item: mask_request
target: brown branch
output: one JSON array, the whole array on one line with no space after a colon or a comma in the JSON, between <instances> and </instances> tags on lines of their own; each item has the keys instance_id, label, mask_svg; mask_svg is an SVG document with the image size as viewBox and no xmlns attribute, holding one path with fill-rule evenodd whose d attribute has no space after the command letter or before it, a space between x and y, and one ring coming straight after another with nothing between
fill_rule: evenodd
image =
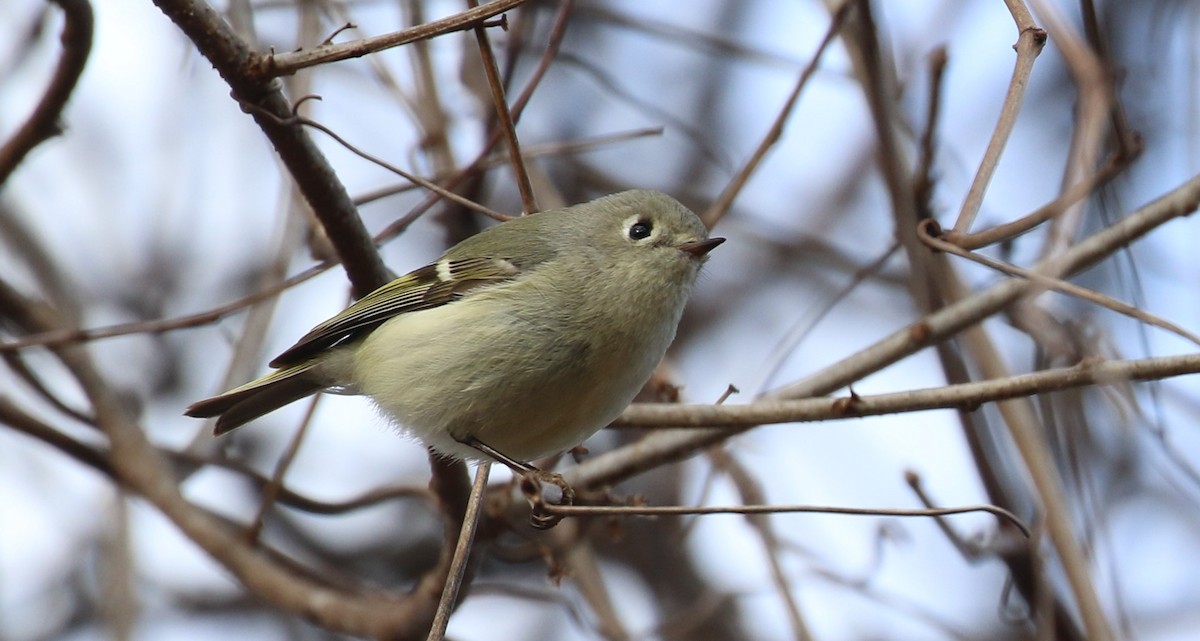
<instances>
[{"instance_id":1,"label":"brown branch","mask_svg":"<svg viewBox=\"0 0 1200 641\"><path fill-rule=\"evenodd\" d=\"M27 413L6 396L0 396L0 422L11 427L18 433L22 433L41 441L81 463L109 477L114 477L114 471L108 460L106 452L75 439Z\"/></svg>"},{"instance_id":2,"label":"brown branch","mask_svg":"<svg viewBox=\"0 0 1200 641\"><path fill-rule=\"evenodd\" d=\"M966 250L973 250L998 242L1012 239L1055 217L1116 177L1132 161L1132 156L1114 154L1101 168L1071 185L1052 201L1016 220L1001 224L979 232L965 234L952 230L945 231L945 239Z\"/></svg>"},{"instance_id":3,"label":"brown branch","mask_svg":"<svg viewBox=\"0 0 1200 641\"><path fill-rule=\"evenodd\" d=\"M277 503L295 510L323 516L341 515L366 507L375 506L388 501L404 499L417 499L432 511L436 510L435 498L427 489L411 486L383 487L367 491L358 496L338 501L323 501L299 493L281 484L276 495ZM211 466L242 476L261 492L265 492L267 487L273 483L272 479L237 461L229 459L212 459L186 451L164 451L159 448L160 453L175 463L192 467Z\"/></svg>"},{"instance_id":4,"label":"brown branch","mask_svg":"<svg viewBox=\"0 0 1200 641\"><path fill-rule=\"evenodd\" d=\"M1008 279L941 309L805 379L769 394L772 399L803 398L830 393L931 345L942 341L998 312L1029 291L1033 285L1022 279ZM1196 176L1113 225L1081 241L1059 256L1034 267L1043 275L1058 276L1074 273L1099 261L1167 222L1193 212L1200 203L1200 176ZM567 471L564 475L573 486L584 488L610 484L671 461L680 460L725 439L743 430L702 429L685 431L673 430L653 433L635 443L598 455Z\"/></svg>"},{"instance_id":5,"label":"brown branch","mask_svg":"<svg viewBox=\"0 0 1200 641\"><path fill-rule=\"evenodd\" d=\"M840 30L843 23L854 3L846 2L834 14L826 33L813 56L801 73L789 96L777 114L771 126L751 156L732 178L720 194L700 217L710 229L731 209L733 202L758 168L769 151L781 138L784 128L802 92L815 72L826 50Z\"/></svg>"},{"instance_id":6,"label":"brown branch","mask_svg":"<svg viewBox=\"0 0 1200 641\"><path fill-rule=\"evenodd\" d=\"M765 517L767 513L750 511L738 513L746 514L749 525L755 532L763 548L763 555L768 567L775 592L777 592L791 629L791 637L799 641L812 641L813 637L799 605L796 590L783 567L780 542L771 520ZM768 499L762 485L746 467L724 449L719 447L708 450L708 456L715 469L728 477L737 493L742 508L766 506ZM724 398L716 403L723 404Z\"/></svg>"},{"instance_id":7,"label":"brown branch","mask_svg":"<svg viewBox=\"0 0 1200 641\"><path fill-rule=\"evenodd\" d=\"M55 409L81 423L89 425L94 424L94 418L74 407L64 399L59 397L35 370L30 367L24 355L15 353L0 353L0 357L19 379L25 382L33 392L47 402ZM13 292L7 284L0 281L0 287L7 291L0 295L0 318L5 315L9 294Z\"/></svg>"},{"instance_id":8,"label":"brown branch","mask_svg":"<svg viewBox=\"0 0 1200 641\"><path fill-rule=\"evenodd\" d=\"M474 31L500 129L506 141L512 167L521 196L525 215L539 211L529 176L523 161L519 140L516 133L513 117L510 111L500 77L495 55L485 29L477 25ZM468 0L468 4L473 8L477 8L477 0Z\"/></svg>"},{"instance_id":9,"label":"brown branch","mask_svg":"<svg viewBox=\"0 0 1200 641\"><path fill-rule=\"evenodd\" d=\"M1046 32L1036 26L1024 5L1017 0L1006 0L1018 29L1018 40L1015 46L1017 56L1007 92L996 126L954 226L955 232L968 233L981 206L984 195L997 166L1004 148L1011 135L1022 104L1034 63L1046 43Z\"/></svg>"},{"instance_id":10,"label":"brown branch","mask_svg":"<svg viewBox=\"0 0 1200 641\"><path fill-rule=\"evenodd\" d=\"M941 516L937 516L933 519L944 535L966 560L974 561L979 559L984 555L985 547L979 543L969 540L954 529L949 521ZM925 489L920 475L914 470L906 470L904 475L906 483L921 503L928 509L936 509L934 502Z\"/></svg>"},{"instance_id":11,"label":"brown branch","mask_svg":"<svg viewBox=\"0 0 1200 641\"><path fill-rule=\"evenodd\" d=\"M328 162L301 125L293 121L292 104L283 96L279 82L256 77L249 72L257 56L210 5L199 0L155 0L156 4L184 33L231 87L234 99L241 104L254 106L249 112L271 143L324 228L340 258L358 298L390 281L390 275L380 258L348 195Z\"/></svg>"},{"instance_id":12,"label":"brown branch","mask_svg":"<svg viewBox=\"0 0 1200 641\"><path fill-rule=\"evenodd\" d=\"M284 478L291 467L307 434L322 396L318 394L311 397L308 401L304 416L284 451L275 463L275 467L269 480L262 488L262 499L255 515L245 534L246 540L252 544L257 544L268 515L276 504L283 488Z\"/></svg>"},{"instance_id":13,"label":"brown branch","mask_svg":"<svg viewBox=\"0 0 1200 641\"><path fill-rule=\"evenodd\" d=\"M1055 291L1081 299L1170 332L1195 344L1200 347L1200 337L1176 324L1108 296L1061 279L1044 276L1035 271L993 259L983 255L965 250L953 243L942 239L931 228L936 227L936 222L931 219L926 219L918 227L918 237L933 249L966 259L1010 276L1015 276L1028 279L1046 289Z\"/></svg>"},{"instance_id":14,"label":"brown branch","mask_svg":"<svg viewBox=\"0 0 1200 641\"><path fill-rule=\"evenodd\" d=\"M297 116L291 120L296 123L313 128L325 134L352 153L378 166L402 177L419 187L426 189L443 198L470 210L480 213L500 222L508 220L513 217L496 211L461 196L433 182L406 171L376 156L365 151L354 145L328 127L316 121L303 117Z\"/></svg>"},{"instance_id":15,"label":"brown branch","mask_svg":"<svg viewBox=\"0 0 1200 641\"><path fill-rule=\"evenodd\" d=\"M63 49L53 76L43 96L28 119L0 149L0 185L4 185L15 169L36 146L62 132L59 119L84 69L92 47L94 20L92 8L88 0L51 0L62 9L65 21L60 39Z\"/></svg>"},{"instance_id":16,"label":"brown branch","mask_svg":"<svg viewBox=\"0 0 1200 641\"><path fill-rule=\"evenodd\" d=\"M522 156L526 161L544 156L573 154L590 151L606 145L632 140L643 137L661 136L664 130L661 126L635 129L611 134L605 134L576 140L551 142L538 145L527 145L522 147ZM390 196L418 189L417 185L407 183L387 186L361 193L355 197L355 205L360 206ZM493 168L509 163L508 158L493 154L484 156L474 164L475 168L480 170ZM430 179L434 181L445 181L449 178L457 172L442 172Z\"/></svg>"},{"instance_id":17,"label":"brown branch","mask_svg":"<svg viewBox=\"0 0 1200 641\"><path fill-rule=\"evenodd\" d=\"M945 46L939 46L928 55L929 78L929 95L923 133L920 138L919 156L913 189L913 200L923 212L921 218L932 215L932 205L935 182L933 167L935 163L937 131L941 113L942 94L944 89L945 72L948 60L948 54Z\"/></svg>"},{"instance_id":18,"label":"brown branch","mask_svg":"<svg viewBox=\"0 0 1200 641\"><path fill-rule=\"evenodd\" d=\"M734 428L766 424L820 421L952 408L975 410L982 404L1081 387L1131 381L1155 380L1177 376L1200 373L1200 353L1187 355L1104 362L1084 362L1074 367L1059 368L1003 378L902 392L865 396L854 394L833 398L824 397L793 400L765 400L743 405L693 405L666 403L634 404L613 423L613 427L670 428L725 427Z\"/></svg>"},{"instance_id":19,"label":"brown branch","mask_svg":"<svg viewBox=\"0 0 1200 641\"><path fill-rule=\"evenodd\" d=\"M527 0L496 0L484 5L445 18L392 33L342 44L323 44L315 48L280 54L253 54L246 68L248 77L259 81L292 74L300 70L317 65L359 57L372 53L449 33L473 28L483 21L523 4ZM161 6L162 0L156 0Z\"/></svg>"},{"instance_id":20,"label":"brown branch","mask_svg":"<svg viewBox=\"0 0 1200 641\"><path fill-rule=\"evenodd\" d=\"M450 615L459 602L459 592L467 572L477 528L484 503L491 464L485 461L477 467L473 485L457 539L450 568L427 639L431 641L443 641Z\"/></svg>"},{"instance_id":21,"label":"brown branch","mask_svg":"<svg viewBox=\"0 0 1200 641\"><path fill-rule=\"evenodd\" d=\"M326 628L357 636L377 638L413 638L427 627L436 603L436 593L423 588L445 576L446 563L430 571L412 592L404 595L378 591L354 593L325 585L264 552L249 547L229 524L187 501L181 494L173 472L163 457L128 414L128 405L120 400L93 365L86 351L74 345L58 349L55 354L77 381L94 409L97 424L110 440L108 464L120 485L144 498L173 522L188 538L228 569L251 593L282 610L297 614ZM61 322L50 308L33 304L14 310L23 326L32 331L50 331Z\"/></svg>"},{"instance_id":22,"label":"brown branch","mask_svg":"<svg viewBox=\"0 0 1200 641\"><path fill-rule=\"evenodd\" d=\"M796 513L844 514L857 515L911 517L933 517L975 512L987 512L1013 524L1028 537L1031 533L1028 527L1012 512L992 505L979 505L944 508L903 509L897 508L858 508L831 506L787 505L692 506L599 506L546 504L546 511L562 516L638 515L651 516L728 514L750 515Z\"/></svg>"}]
</instances>

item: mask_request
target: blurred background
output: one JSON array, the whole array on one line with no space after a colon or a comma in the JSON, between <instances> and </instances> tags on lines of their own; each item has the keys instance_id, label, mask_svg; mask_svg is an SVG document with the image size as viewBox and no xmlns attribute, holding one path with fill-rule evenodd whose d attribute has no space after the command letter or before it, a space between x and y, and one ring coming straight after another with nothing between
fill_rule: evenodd
<instances>
[{"instance_id":1,"label":"blurred background","mask_svg":"<svg viewBox=\"0 0 1200 641\"><path fill-rule=\"evenodd\" d=\"M901 170L922 215L952 227L1001 112L1016 58L1017 26L1001 0L871 2L829 46L789 113L787 99L832 26L834 11L821 1L531 1L508 13L507 29L489 28L511 102L549 62L516 127L541 208L570 204L629 187L660 188L702 213L726 190L784 112L783 132L714 227L730 241L713 253L662 371L657 394L707 404L735 385L730 403L745 403L842 360L929 313L926 285L897 241L899 214L888 170ZM570 520L548 533L535 533L518 518L480 543L485 554L448 629L454 639L981 639L1084 638L1071 588L1053 546L1040 539L1030 547L986 513L944 520L812 514ZM148 0L100 0L88 65L61 119L64 133L33 149L0 190L0 280L83 328L191 317L266 291L333 254L268 141L189 39ZM8 418L0 429L0 639L324 639L343 635L271 607L246 589L152 505L120 490L110 478ZM1061 225L1046 225L980 252L1027 266L1181 185L1200 168L1198 32L1200 8L1192 2L1046 1L1030 3L1036 23L1050 33L976 221L976 230L1014 220L1055 199L1081 172L1072 151L1086 138L1101 151L1083 161L1089 171L1130 140L1142 146ZM1195 377L1036 396L1039 433L1065 494L1091 582L1116 639L1192 639L1200 628L1199 391ZM615 496L645 495L651 504L775 504L920 508L909 474L939 507L1001 502L1034 527L1041 525L1026 471L991 406L968 415L938 411L865 419L765 426L611 488ZM269 359L350 301L345 272L336 267L245 306L158 332L139 331L87 343L97 367L156 447L171 456L187 499L240 527L254 522L264 498L259 477L270 477L310 408L300 402L214 443L204 423L181 415L185 405L264 372ZM433 563L444 536L428 494L429 462L423 447L389 427L362 398L321 398L283 484L317 503L334 506L379 489L399 488L398 497L335 510L277 504L262 519L261 541L331 583L406 591ZM416 174L442 180L485 156L455 190L490 207L516 215L523 207L504 148L484 149L496 120L474 36L467 31L303 71L282 81L289 100L315 93L302 112L362 151ZM1023 310L1038 322L1000 313L982 324L1012 374L1081 361L1185 354L1197 348L1176 335L1072 298L1044 294ZM465 10L465 2L382 0L281 2L238 0L213 4L261 52L315 46L349 22L337 42L386 33ZM1191 329L1200 328L1200 232L1186 217L1121 250L1076 281ZM40 0L0 2L0 137L8 139L40 100L61 51L62 11ZM51 352L35 347L2 352L0 400L102 453L107 440L86 421L87 396ZM404 219L428 193L310 128L373 234ZM443 202L379 246L386 264L399 274L419 266L491 221ZM952 340L942 353L927 348L852 385L862 395L940 386L963 375L946 365L967 347ZM1114 90L1099 135L1080 126L1081 82L1062 43L1094 52ZM1000 281L1001 275L953 258L949 264L972 290ZM639 436L609 429L587 443L594 456ZM874 43L885 86L871 85L862 43ZM0 309L0 342L23 337Z\"/></svg>"}]
</instances>

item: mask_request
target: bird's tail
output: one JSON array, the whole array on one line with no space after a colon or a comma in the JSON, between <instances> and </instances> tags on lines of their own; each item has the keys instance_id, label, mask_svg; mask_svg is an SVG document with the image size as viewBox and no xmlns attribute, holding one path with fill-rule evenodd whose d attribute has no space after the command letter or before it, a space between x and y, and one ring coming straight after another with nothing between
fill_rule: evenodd
<instances>
[{"instance_id":1,"label":"bird's tail","mask_svg":"<svg viewBox=\"0 0 1200 641\"><path fill-rule=\"evenodd\" d=\"M214 435L221 435L265 414L319 391L328 386L313 370L319 361L313 360L277 370L260 378L216 396L196 402L184 410L187 416L202 418L218 417L214 429Z\"/></svg>"}]
</instances>

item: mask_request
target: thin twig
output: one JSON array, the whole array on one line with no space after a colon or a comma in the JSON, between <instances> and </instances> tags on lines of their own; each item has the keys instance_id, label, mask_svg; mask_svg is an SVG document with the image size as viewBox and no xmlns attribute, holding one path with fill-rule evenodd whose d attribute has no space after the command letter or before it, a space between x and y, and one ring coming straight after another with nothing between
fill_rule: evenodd
<instances>
[{"instance_id":1,"label":"thin twig","mask_svg":"<svg viewBox=\"0 0 1200 641\"><path fill-rule=\"evenodd\" d=\"M37 346L52 348L74 343L86 342L133 334L155 334L214 323L230 315L306 281L337 265L336 261L325 261L309 268L287 279L220 306L193 314L167 319L116 324L111 326L92 329L70 329L54 330L29 335L17 340L0 344L0 353L15 351Z\"/></svg>"},{"instance_id":2,"label":"thin twig","mask_svg":"<svg viewBox=\"0 0 1200 641\"><path fill-rule=\"evenodd\" d=\"M61 133L60 117L83 71L92 47L94 24L94 17L91 5L87 0L53 0L64 12L64 25L60 38L63 48L55 71L43 96L27 120L0 149L0 185L4 185L12 173L32 149L48 139Z\"/></svg>"},{"instance_id":3,"label":"thin twig","mask_svg":"<svg viewBox=\"0 0 1200 641\"><path fill-rule=\"evenodd\" d=\"M939 46L928 55L929 77L929 95L923 133L920 138L920 153L913 186L914 202L927 213L921 216L931 215L933 194L935 184L934 171L937 133L941 111L942 94L944 87L945 72L948 60L948 54L945 46Z\"/></svg>"},{"instance_id":4,"label":"thin twig","mask_svg":"<svg viewBox=\"0 0 1200 641\"><path fill-rule=\"evenodd\" d=\"M757 396L772 380L797 347L827 316L870 276L878 273L883 267L896 253L900 243L893 241L889 246L867 265L857 269L839 289L825 297L824 301L809 308L804 317L798 320L795 324L770 352L771 356L765 365L762 381L753 388Z\"/></svg>"},{"instance_id":5,"label":"thin twig","mask_svg":"<svg viewBox=\"0 0 1200 641\"><path fill-rule=\"evenodd\" d=\"M770 519L762 512L745 513L750 526L756 533L763 547L764 556L770 572L772 583L783 605L792 633L791 637L797 641L809 641L813 638L800 608L796 591L788 574L783 567L779 541ZM724 473L732 483L743 506L761 506L768 502L761 483L734 457L722 448L716 447L708 450L708 456L717 470Z\"/></svg>"},{"instance_id":6,"label":"thin twig","mask_svg":"<svg viewBox=\"0 0 1200 641\"><path fill-rule=\"evenodd\" d=\"M67 416L86 425L94 425L94 417L89 416L85 411L75 407L65 399L59 397L43 377L30 366L25 355L17 353L6 353L0 352L0 357L4 362L20 380L24 381L35 394L48 402L50 406ZM7 284L0 280L0 286L9 292L14 291ZM0 305L0 317L4 317L4 305Z\"/></svg>"},{"instance_id":7,"label":"thin twig","mask_svg":"<svg viewBox=\"0 0 1200 641\"><path fill-rule=\"evenodd\" d=\"M505 137L513 170L524 208L524 213L528 214L538 212L538 207L530 179L522 158L519 141L500 77L495 55L485 28L476 26L474 30L484 70L492 96L493 105L495 109L499 126ZM467 0L472 9L477 7L477 0Z\"/></svg>"},{"instance_id":8,"label":"thin twig","mask_svg":"<svg viewBox=\"0 0 1200 641\"><path fill-rule=\"evenodd\" d=\"M1106 184L1118 175L1128 164L1132 158L1128 156L1114 154L1103 167L1083 179L1073 183L1055 199L1021 218L978 232L965 234L952 230L947 230L944 235L946 240L968 250L977 249L998 242L1012 239L1034 228L1043 222L1061 214L1067 208L1074 205L1100 187Z\"/></svg>"},{"instance_id":9,"label":"thin twig","mask_svg":"<svg viewBox=\"0 0 1200 641\"><path fill-rule=\"evenodd\" d=\"M978 559L982 553L980 546L968 541L955 530L947 519L938 516L933 519L945 536L965 559L972 560ZM920 502L928 509L936 509L932 500L924 489L920 476L916 471L906 470L904 475L906 483L914 493Z\"/></svg>"},{"instance_id":10,"label":"thin twig","mask_svg":"<svg viewBox=\"0 0 1200 641\"><path fill-rule=\"evenodd\" d=\"M296 116L292 121L318 130L329 136L352 153L402 177L418 186L433 192L437 195L476 212L480 213L500 222L505 221L513 217L496 211L462 196L439 185L402 169L353 145L325 125L304 117Z\"/></svg>"},{"instance_id":11,"label":"thin twig","mask_svg":"<svg viewBox=\"0 0 1200 641\"><path fill-rule=\"evenodd\" d=\"M486 491L491 462L484 462L478 465L451 563L428 637L428 641L443 641L450 615L457 603L459 592L467 567Z\"/></svg>"},{"instance_id":12,"label":"thin twig","mask_svg":"<svg viewBox=\"0 0 1200 641\"><path fill-rule=\"evenodd\" d=\"M657 99L647 99L640 97L625 87L622 78L613 74L605 66L566 51L557 57L556 61L564 69L580 72L588 78L598 84L605 99L622 101L653 118L666 124L669 130L681 132L686 140L697 148L702 155L723 171L731 170L732 164L710 138L711 131L695 125L663 108Z\"/></svg>"},{"instance_id":13,"label":"thin twig","mask_svg":"<svg viewBox=\"0 0 1200 641\"><path fill-rule=\"evenodd\" d=\"M663 126L635 129L576 140L554 142L537 145L522 146L522 157L526 160L548 156L572 154L589 151L607 145L633 140L638 138L660 136L664 133ZM387 197L417 189L418 185L408 184L399 184L379 188L358 194L354 200L356 206L361 206ZM508 158L498 155L488 155L474 165L476 169L489 169L509 163ZM446 181L454 174L447 172L427 179L433 181Z\"/></svg>"},{"instance_id":14,"label":"thin twig","mask_svg":"<svg viewBox=\"0 0 1200 641\"><path fill-rule=\"evenodd\" d=\"M1200 337L1171 322L1105 295L1058 278L1053 278L1040 274L1036 271L1023 268L976 253L964 250L956 244L942 240L932 233L930 227L937 224L932 220L925 220L918 227L918 237L931 248L969 260L1008 275L1026 278L1042 287L1094 303L1123 315L1166 330L1200 346Z\"/></svg>"},{"instance_id":15,"label":"thin twig","mask_svg":"<svg viewBox=\"0 0 1200 641\"><path fill-rule=\"evenodd\" d=\"M496 0L483 5L445 18L392 33L347 43L322 45L311 49L279 54L255 54L246 66L248 77L260 80L292 74L302 69L327 63L354 58L421 40L433 38L443 34L474 28L483 21L523 4L527 0Z\"/></svg>"},{"instance_id":16,"label":"thin twig","mask_svg":"<svg viewBox=\"0 0 1200 641\"><path fill-rule=\"evenodd\" d=\"M323 516L341 515L392 500L409 499L419 500L432 511L436 508L436 498L425 488L410 486L383 487L367 491L356 497L339 501L323 501L299 493L281 484L277 491L276 499L279 504L295 510ZM272 479L235 460L229 459L214 459L187 451L169 451L158 448L158 453L176 462L190 466L209 466L226 470L243 477L262 492L272 483Z\"/></svg>"},{"instance_id":17,"label":"thin twig","mask_svg":"<svg viewBox=\"0 0 1200 641\"><path fill-rule=\"evenodd\" d=\"M1035 62L1046 42L1046 33L1032 22L1032 18L1020 0L1005 0L1018 28L1018 40L1016 46L1017 57L998 121L954 226L955 231L965 233L969 231L981 206L984 195L1015 125Z\"/></svg>"},{"instance_id":18,"label":"thin twig","mask_svg":"<svg viewBox=\"0 0 1200 641\"><path fill-rule=\"evenodd\" d=\"M17 433L22 433L46 443L56 450L89 467L107 476L115 478L115 473L107 452L101 448L82 442L64 433L26 412L7 396L0 394L0 423L9 426Z\"/></svg>"},{"instance_id":19,"label":"thin twig","mask_svg":"<svg viewBox=\"0 0 1200 641\"><path fill-rule=\"evenodd\" d=\"M760 514L811 513L911 517L932 517L975 512L988 512L1013 524L1027 537L1031 535L1029 528L1016 515L1005 509L990 505L978 505L946 508L916 509L884 508L856 508L836 506L782 505L700 506L598 506L576 505L548 505L546 510L562 517L629 515L651 516L731 514L752 515Z\"/></svg>"},{"instance_id":20,"label":"thin twig","mask_svg":"<svg viewBox=\"0 0 1200 641\"><path fill-rule=\"evenodd\" d=\"M829 26L811 59L801 73L788 98L778 112L772 124L751 156L730 180L722 191L700 217L710 229L730 210L734 201L748 182L769 151L781 138L784 128L803 90L815 72L825 52L839 31L853 4L847 1L833 15Z\"/></svg>"},{"instance_id":21,"label":"thin twig","mask_svg":"<svg viewBox=\"0 0 1200 641\"><path fill-rule=\"evenodd\" d=\"M279 156L320 222L339 257L356 294L360 297L387 283L390 276L351 200L332 167L302 126L289 120L294 115L291 103L283 96L279 82L256 77L247 72L255 56L246 42L236 34L212 6L201 0L155 0L156 4L191 40L232 89L232 97L241 105L255 105L250 113Z\"/></svg>"},{"instance_id":22,"label":"thin twig","mask_svg":"<svg viewBox=\"0 0 1200 641\"><path fill-rule=\"evenodd\" d=\"M267 516L276 503L283 487L284 477L294 461L299 449L305 438L322 395L318 394L310 398L308 406L296 432L290 440L287 447L277 462L270 478L262 492L263 496L255 516L246 534L246 540L253 544L257 542Z\"/></svg>"}]
</instances>

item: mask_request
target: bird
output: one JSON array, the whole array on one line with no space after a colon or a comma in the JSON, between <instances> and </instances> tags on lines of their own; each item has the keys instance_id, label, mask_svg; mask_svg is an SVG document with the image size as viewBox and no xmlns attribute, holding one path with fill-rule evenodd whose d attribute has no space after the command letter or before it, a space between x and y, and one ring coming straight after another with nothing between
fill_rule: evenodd
<instances>
[{"instance_id":1,"label":"bird","mask_svg":"<svg viewBox=\"0 0 1200 641\"><path fill-rule=\"evenodd\" d=\"M224 434L280 407L321 391L365 395L403 432L416 437L435 453L453 459L496 460L516 470L537 470L530 462L574 447L611 422L628 406L659 364L673 340L687 300L710 251L726 240L710 236L701 219L674 198L659 191L636 189L609 195L583 204L516 217L483 230L450 248L437 260L388 283L317 326L269 363L272 373L186 408L186 416L215 419L214 435Z\"/></svg>"}]
</instances>

